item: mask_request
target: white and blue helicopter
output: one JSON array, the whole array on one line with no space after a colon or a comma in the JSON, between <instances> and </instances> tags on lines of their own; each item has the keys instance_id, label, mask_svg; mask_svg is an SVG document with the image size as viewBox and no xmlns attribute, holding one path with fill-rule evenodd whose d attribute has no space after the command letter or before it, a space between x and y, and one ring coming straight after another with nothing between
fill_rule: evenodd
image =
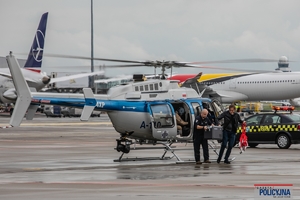
<instances>
[{"instance_id":1,"label":"white and blue helicopter","mask_svg":"<svg viewBox=\"0 0 300 200\"><path fill-rule=\"evenodd\" d=\"M165 146L165 151L161 158L163 160L167 151L171 151L178 161L181 161L170 145L175 142L184 142L191 141L193 137L193 123L196 117L204 107L209 108L213 116L216 117L224 110L220 103L207 98L201 98L195 90L190 88L179 87L178 81L170 80L154 79L145 81L142 75L133 75L134 82L124 85L117 86L110 89L107 95L94 95L90 88L83 88L84 94L56 93L47 93L31 92L23 76L18 63L14 56L10 53L6 58L11 72L18 96L13 114L10 122L11 126L19 126L27 110L27 115L35 113L36 105L41 104L48 104L83 108L81 120L87 120L94 109L101 111L106 111L112 123L115 130L121 135L117 141L116 150L123 153L118 160L121 161L123 155L130 152L130 146L133 144L132 139L141 144L145 143L162 144ZM176 110L184 121L189 123L179 131L177 127L176 118ZM165 70L165 66L161 64L162 72Z\"/></svg>"}]
</instances>

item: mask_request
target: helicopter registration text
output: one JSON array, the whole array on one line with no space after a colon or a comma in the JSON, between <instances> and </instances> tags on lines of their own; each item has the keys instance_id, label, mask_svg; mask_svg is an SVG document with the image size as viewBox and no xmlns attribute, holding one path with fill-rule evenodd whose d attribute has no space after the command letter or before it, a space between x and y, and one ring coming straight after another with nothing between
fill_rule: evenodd
<instances>
[{"instance_id":1,"label":"helicopter registration text","mask_svg":"<svg viewBox=\"0 0 300 200\"><path fill-rule=\"evenodd\" d=\"M96 107L101 108L103 108L105 106L105 102L97 102L96 105Z\"/></svg>"},{"instance_id":2,"label":"helicopter registration text","mask_svg":"<svg viewBox=\"0 0 300 200\"><path fill-rule=\"evenodd\" d=\"M140 128L145 128L143 129L148 128L152 129L152 122L148 122L150 123L148 124L144 121L143 121L140 126ZM157 128L161 127L161 122L158 122L154 121L153 123L155 128Z\"/></svg>"}]
</instances>

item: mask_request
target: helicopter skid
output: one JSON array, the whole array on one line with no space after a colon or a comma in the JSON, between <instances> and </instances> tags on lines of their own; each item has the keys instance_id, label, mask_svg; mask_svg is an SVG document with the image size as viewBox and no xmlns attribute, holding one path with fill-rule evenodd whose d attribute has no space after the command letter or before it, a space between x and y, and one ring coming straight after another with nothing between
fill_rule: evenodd
<instances>
[{"instance_id":1,"label":"helicopter skid","mask_svg":"<svg viewBox=\"0 0 300 200\"><path fill-rule=\"evenodd\" d=\"M171 147L171 145L174 143L172 142L157 142L157 144L162 144L164 147L164 152L162 156L160 157L151 157L137 158L139 157L133 158L123 158L124 152L123 152L119 158L120 159L115 159L114 162L131 161L139 161L156 160L169 160L175 157L177 160L177 162L182 162L182 161L175 153L174 146ZM167 157L165 156L167 152L169 152L170 151L173 155ZM133 143L127 143L127 145L131 145ZM117 140L119 144L120 141L121 140Z\"/></svg>"},{"instance_id":2,"label":"helicopter skid","mask_svg":"<svg viewBox=\"0 0 300 200\"><path fill-rule=\"evenodd\" d=\"M122 158L123 155L121 155L122 156L118 159L115 159L114 162L119 162L134 161L143 161L158 160L169 160L173 158L173 156L168 157L164 157L163 159L160 157L145 157L137 158L139 157L133 158Z\"/></svg>"}]
</instances>

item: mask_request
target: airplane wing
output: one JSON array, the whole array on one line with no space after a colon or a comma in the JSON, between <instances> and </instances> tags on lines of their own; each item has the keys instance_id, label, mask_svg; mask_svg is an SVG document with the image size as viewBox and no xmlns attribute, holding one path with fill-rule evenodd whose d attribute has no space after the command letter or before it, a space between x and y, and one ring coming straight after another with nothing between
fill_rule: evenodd
<instances>
[{"instance_id":1,"label":"airplane wing","mask_svg":"<svg viewBox=\"0 0 300 200\"><path fill-rule=\"evenodd\" d=\"M12 77L10 73L0 72L0 76L1 76L12 79ZM34 83L37 81L31 80L33 79L27 78L25 76L25 80L28 82L32 82Z\"/></svg>"},{"instance_id":2,"label":"airplane wing","mask_svg":"<svg viewBox=\"0 0 300 200\"><path fill-rule=\"evenodd\" d=\"M226 90L211 90L213 91L208 91L203 93L202 97L211 98L215 98L222 99L222 102L225 103L230 103L234 102L238 100L239 101L243 101L249 99L247 98L249 97L244 94L238 92Z\"/></svg>"},{"instance_id":3,"label":"airplane wing","mask_svg":"<svg viewBox=\"0 0 300 200\"><path fill-rule=\"evenodd\" d=\"M241 100L245 100L249 98L246 95L232 91L228 90L214 90L211 86L216 84L220 84L231 79L249 75L256 73L232 73L210 74L205 74L199 73L199 74L192 78L188 79L180 85L183 87L189 87L194 89L199 93L201 97L213 98L213 97L222 99L222 102L232 102L237 100L237 99Z\"/></svg>"},{"instance_id":4,"label":"airplane wing","mask_svg":"<svg viewBox=\"0 0 300 200\"><path fill-rule=\"evenodd\" d=\"M77 74L68 76L53 78L52 77L50 83L60 82L65 81L72 79L80 78L84 77L97 75L104 74L104 71L98 71L94 72L88 73Z\"/></svg>"},{"instance_id":5,"label":"airplane wing","mask_svg":"<svg viewBox=\"0 0 300 200\"><path fill-rule=\"evenodd\" d=\"M183 84L189 85L192 84L198 83L198 81L201 77L202 76L202 72L201 72L195 76L191 78L189 78L182 83Z\"/></svg>"}]
</instances>

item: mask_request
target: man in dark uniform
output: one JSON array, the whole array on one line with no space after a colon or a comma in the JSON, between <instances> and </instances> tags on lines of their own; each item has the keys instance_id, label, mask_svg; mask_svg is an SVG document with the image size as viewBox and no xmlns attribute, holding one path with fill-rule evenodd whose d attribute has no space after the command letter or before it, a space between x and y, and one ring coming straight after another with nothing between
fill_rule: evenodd
<instances>
[{"instance_id":1,"label":"man in dark uniform","mask_svg":"<svg viewBox=\"0 0 300 200\"><path fill-rule=\"evenodd\" d=\"M196 117L194 124L193 142L194 148L194 153L196 164L202 164L202 162L200 162L200 144L202 144L203 153L204 157L204 162L207 163L211 163L209 160L208 142L207 139L204 139L204 130L205 132L208 128L208 126L212 125L212 122L208 119L207 114L208 116L208 111L207 109L203 109L200 115Z\"/></svg>"}]
</instances>

